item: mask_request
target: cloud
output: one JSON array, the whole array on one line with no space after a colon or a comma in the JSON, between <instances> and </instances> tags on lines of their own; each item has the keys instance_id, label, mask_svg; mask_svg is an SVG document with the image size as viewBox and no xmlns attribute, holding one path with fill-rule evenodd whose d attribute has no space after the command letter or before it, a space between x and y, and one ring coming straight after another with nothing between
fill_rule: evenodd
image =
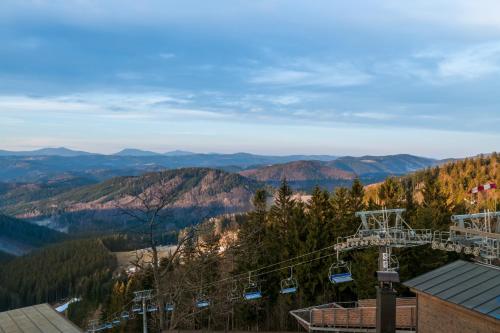
<instances>
[{"instance_id":1,"label":"cloud","mask_svg":"<svg viewBox=\"0 0 500 333\"><path fill-rule=\"evenodd\" d=\"M495 42L473 46L457 52L445 55L437 64L437 75L444 79L462 79L471 80L494 74L500 73L500 42Z\"/></svg>"},{"instance_id":2,"label":"cloud","mask_svg":"<svg viewBox=\"0 0 500 333\"><path fill-rule=\"evenodd\" d=\"M405 78L416 78L427 83L440 85L453 84L460 82L480 80L500 74L500 41L493 41L491 42L464 46L460 48L451 49L449 48L435 48L425 49L415 53L409 57L388 62L383 62L377 63L374 67L376 72L380 75L387 75Z\"/></svg>"},{"instance_id":3,"label":"cloud","mask_svg":"<svg viewBox=\"0 0 500 333\"><path fill-rule=\"evenodd\" d=\"M118 119L143 120L159 120L164 119L187 120L214 119L222 119L230 116L228 112L207 109L193 105L188 101L175 96L148 93L140 94L106 94L88 93L86 94L38 97L17 95L13 96L0 96L0 116L4 117L38 115L46 117L66 117L83 116Z\"/></svg>"},{"instance_id":4,"label":"cloud","mask_svg":"<svg viewBox=\"0 0 500 333\"><path fill-rule=\"evenodd\" d=\"M250 74L248 81L254 84L279 85L282 86L308 86L339 87L363 85L367 83L372 79L371 75L356 68L352 65L348 63L339 63L327 64L311 60L304 60L300 59L289 63L285 66L275 67L268 67L263 69L259 69Z\"/></svg>"},{"instance_id":5,"label":"cloud","mask_svg":"<svg viewBox=\"0 0 500 333\"><path fill-rule=\"evenodd\" d=\"M160 53L159 56L161 59L168 60L175 58L177 56L173 53Z\"/></svg>"}]
</instances>

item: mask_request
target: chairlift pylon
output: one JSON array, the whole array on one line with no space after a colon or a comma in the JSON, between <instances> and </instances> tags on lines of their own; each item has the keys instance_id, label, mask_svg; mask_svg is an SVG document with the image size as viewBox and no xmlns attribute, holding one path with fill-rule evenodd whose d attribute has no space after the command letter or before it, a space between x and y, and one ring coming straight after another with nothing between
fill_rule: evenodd
<instances>
[{"instance_id":1,"label":"chairlift pylon","mask_svg":"<svg viewBox=\"0 0 500 333\"><path fill-rule=\"evenodd\" d=\"M262 295L260 288L257 282L253 281L251 276L251 272L249 272L249 277L248 284L244 291L243 296L244 300L252 300L259 299L263 296Z\"/></svg>"},{"instance_id":2,"label":"chairlift pylon","mask_svg":"<svg viewBox=\"0 0 500 333\"><path fill-rule=\"evenodd\" d=\"M290 275L288 278L281 280L280 285L280 293L283 294L287 294L296 293L298 288L298 283L296 279L294 278L293 273L293 267L290 267Z\"/></svg>"},{"instance_id":3,"label":"chairlift pylon","mask_svg":"<svg viewBox=\"0 0 500 333\"><path fill-rule=\"evenodd\" d=\"M329 278L330 282L335 283L333 284L345 283L353 281L352 274L349 266L345 261L341 260L339 260L339 256L337 251L337 258L336 262L331 265L329 269Z\"/></svg>"}]
</instances>

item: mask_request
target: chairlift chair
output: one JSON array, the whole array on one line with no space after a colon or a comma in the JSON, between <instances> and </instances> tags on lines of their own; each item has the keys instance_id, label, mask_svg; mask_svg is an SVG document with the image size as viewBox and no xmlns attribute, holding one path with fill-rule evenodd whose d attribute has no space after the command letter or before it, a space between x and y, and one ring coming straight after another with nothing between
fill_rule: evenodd
<instances>
[{"instance_id":1,"label":"chairlift chair","mask_svg":"<svg viewBox=\"0 0 500 333\"><path fill-rule=\"evenodd\" d=\"M127 311L123 311L121 314L121 318L125 320L129 319L130 317L129 312Z\"/></svg>"},{"instance_id":2,"label":"chairlift chair","mask_svg":"<svg viewBox=\"0 0 500 333\"><path fill-rule=\"evenodd\" d=\"M149 312L149 313L158 311L158 305L154 304L149 304L147 307L147 312Z\"/></svg>"},{"instance_id":3,"label":"chairlift chair","mask_svg":"<svg viewBox=\"0 0 500 333\"><path fill-rule=\"evenodd\" d=\"M246 300L252 300L259 299L263 296L262 295L261 291L258 285L255 281L252 281L251 274L250 272L249 274L249 281L248 285L245 289L243 294L243 298Z\"/></svg>"},{"instance_id":4,"label":"chairlift chair","mask_svg":"<svg viewBox=\"0 0 500 333\"><path fill-rule=\"evenodd\" d=\"M132 312L135 313L141 313L142 311L142 306L139 304L134 304L132 308Z\"/></svg>"},{"instance_id":5,"label":"chairlift chair","mask_svg":"<svg viewBox=\"0 0 500 333\"><path fill-rule=\"evenodd\" d=\"M120 325L121 321L119 317L115 317L114 319L113 317L112 323L115 327L116 326Z\"/></svg>"},{"instance_id":6,"label":"chairlift chair","mask_svg":"<svg viewBox=\"0 0 500 333\"><path fill-rule=\"evenodd\" d=\"M205 308L210 306L210 301L207 299L198 299L196 302L196 307L199 308Z\"/></svg>"},{"instance_id":7,"label":"chairlift chair","mask_svg":"<svg viewBox=\"0 0 500 333\"><path fill-rule=\"evenodd\" d=\"M329 278L330 282L335 283L333 284L345 283L353 281L352 275L348 264L342 260L338 260L338 252L337 255L337 261L329 267Z\"/></svg>"},{"instance_id":8,"label":"chairlift chair","mask_svg":"<svg viewBox=\"0 0 500 333\"><path fill-rule=\"evenodd\" d=\"M209 298L204 295L202 291L200 291L196 299L196 300L195 304L197 308L205 308L210 306L210 302Z\"/></svg>"},{"instance_id":9,"label":"chairlift chair","mask_svg":"<svg viewBox=\"0 0 500 333\"><path fill-rule=\"evenodd\" d=\"M293 268L290 268L290 275L288 278L281 280L280 285L280 293L283 294L287 294L296 293L298 288L298 284L297 280L293 277Z\"/></svg>"},{"instance_id":10,"label":"chairlift chair","mask_svg":"<svg viewBox=\"0 0 500 333\"><path fill-rule=\"evenodd\" d=\"M164 309L166 310L164 311L170 312L174 311L174 305L171 303L167 304L166 304Z\"/></svg>"}]
</instances>

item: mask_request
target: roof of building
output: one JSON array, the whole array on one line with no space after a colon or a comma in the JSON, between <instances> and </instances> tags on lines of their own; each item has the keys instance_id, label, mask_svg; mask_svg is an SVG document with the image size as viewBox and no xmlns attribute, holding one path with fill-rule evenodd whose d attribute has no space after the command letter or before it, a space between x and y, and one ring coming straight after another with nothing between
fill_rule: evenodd
<instances>
[{"instance_id":1,"label":"roof of building","mask_svg":"<svg viewBox=\"0 0 500 333\"><path fill-rule=\"evenodd\" d=\"M443 300L489 316L500 320L500 268L493 266L459 260L419 276L402 284L416 291L431 295L439 298Z\"/></svg>"},{"instance_id":2,"label":"roof of building","mask_svg":"<svg viewBox=\"0 0 500 333\"><path fill-rule=\"evenodd\" d=\"M64 317L59 314L47 304L38 304L40 305L31 306L8 311L4 312L0 312L0 333L68 333L79 333L84 332L75 325Z\"/></svg>"}]
</instances>

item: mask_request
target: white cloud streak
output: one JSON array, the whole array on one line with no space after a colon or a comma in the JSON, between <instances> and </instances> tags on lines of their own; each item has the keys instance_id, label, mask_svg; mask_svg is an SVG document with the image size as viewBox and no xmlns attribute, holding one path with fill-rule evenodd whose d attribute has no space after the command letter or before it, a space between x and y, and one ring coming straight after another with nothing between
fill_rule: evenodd
<instances>
[{"instance_id":1,"label":"white cloud streak","mask_svg":"<svg viewBox=\"0 0 500 333\"><path fill-rule=\"evenodd\" d=\"M327 64L316 61L300 59L289 63L287 65L278 67L269 67L257 70L250 74L248 81L254 84L262 84L288 86L313 86L336 87L354 86L367 84L371 79L371 75L363 71L348 63L339 63Z\"/></svg>"}]
</instances>

